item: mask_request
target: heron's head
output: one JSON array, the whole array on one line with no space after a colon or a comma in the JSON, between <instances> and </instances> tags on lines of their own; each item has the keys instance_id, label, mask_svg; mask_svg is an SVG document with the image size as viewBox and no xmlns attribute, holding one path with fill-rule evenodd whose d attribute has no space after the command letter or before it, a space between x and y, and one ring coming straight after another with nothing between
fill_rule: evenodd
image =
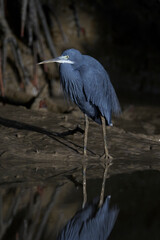
<instances>
[{"instance_id":1,"label":"heron's head","mask_svg":"<svg viewBox=\"0 0 160 240\"><path fill-rule=\"evenodd\" d=\"M61 64L65 63L66 64L74 64L80 61L82 56L82 55L78 50L74 49L68 49L64 51L61 56L60 56L56 58L44 61L43 61L37 64L44 64L56 62Z\"/></svg>"}]
</instances>

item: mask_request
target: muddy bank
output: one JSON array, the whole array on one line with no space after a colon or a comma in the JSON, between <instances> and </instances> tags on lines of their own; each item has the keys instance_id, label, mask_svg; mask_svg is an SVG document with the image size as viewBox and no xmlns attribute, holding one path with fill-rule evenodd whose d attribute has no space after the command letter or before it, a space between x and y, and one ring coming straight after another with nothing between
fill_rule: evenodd
<instances>
[{"instance_id":1,"label":"muddy bank","mask_svg":"<svg viewBox=\"0 0 160 240\"><path fill-rule=\"evenodd\" d=\"M61 179L68 175L73 175L76 179L81 179L81 163L83 155L83 115L76 109L70 113L66 114L61 114L44 111L38 111L28 110L22 107L17 107L6 105L0 107L0 118L1 148L0 159L1 163L0 170L0 184L5 184L17 182L21 183L30 182L51 182L55 179ZM125 110L121 118L114 120L114 127L107 127L108 144L110 153L113 157L113 163L109 171L109 175L120 173L126 173L138 170L143 170L152 169L159 170L160 166L160 132L159 109L152 107L130 107ZM101 177L103 169L101 158L103 154L103 144L101 127L92 121L90 121L89 137L88 144L88 168L87 177L92 178Z\"/></svg>"}]
</instances>

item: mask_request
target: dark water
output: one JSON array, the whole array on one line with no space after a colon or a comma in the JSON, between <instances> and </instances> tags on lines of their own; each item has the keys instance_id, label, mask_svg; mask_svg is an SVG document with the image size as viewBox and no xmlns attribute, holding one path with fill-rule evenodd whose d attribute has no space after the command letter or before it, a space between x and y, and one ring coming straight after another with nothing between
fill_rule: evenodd
<instances>
[{"instance_id":1,"label":"dark water","mask_svg":"<svg viewBox=\"0 0 160 240\"><path fill-rule=\"evenodd\" d=\"M4 222L1 225L0 239L8 240L9 239L56 239L57 235L69 219L81 208L82 200L82 185L71 181L67 181L63 184L54 182L48 186L41 185L37 186L24 187L20 186L7 188L1 188L0 192L1 222ZM160 184L160 172L153 170L149 170L145 171L138 171L131 174L118 174L110 177L106 183L106 195L111 195L111 205L117 205L120 210L117 221L109 239L153 239L158 240L160 236L160 209L159 205L160 201L160 192L159 188ZM91 179L87 181L88 202L100 194L101 184L102 179Z\"/></svg>"},{"instance_id":2,"label":"dark water","mask_svg":"<svg viewBox=\"0 0 160 240\"><path fill-rule=\"evenodd\" d=\"M82 206L82 174L81 170L83 154L83 133L78 131L73 133L72 129L77 129L77 125L82 129L83 116L77 111L70 114L56 114L45 112L33 111L11 106L0 107L0 132L2 140L0 146L0 239L7 240L45 240L56 239L58 234L64 226ZM111 165L106 183L106 190L105 195L111 195L111 205L117 205L120 210L115 226L109 238L116 240L149 239L156 240L160 239L160 154L160 116L158 107L132 106L125 107L121 118L114 121L114 128L107 128L107 140L110 154L113 156L113 164ZM101 127L91 122L89 131L88 150L87 186L88 202L100 195L103 172L102 162L99 158L104 152L101 131ZM68 133L68 135L58 136L54 133Z\"/></svg>"}]
</instances>

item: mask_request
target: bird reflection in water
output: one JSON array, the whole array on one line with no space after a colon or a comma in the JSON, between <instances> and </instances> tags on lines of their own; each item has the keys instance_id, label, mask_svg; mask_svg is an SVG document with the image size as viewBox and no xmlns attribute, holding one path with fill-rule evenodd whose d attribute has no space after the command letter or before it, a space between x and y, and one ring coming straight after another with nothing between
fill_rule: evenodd
<instances>
[{"instance_id":1,"label":"bird reflection in water","mask_svg":"<svg viewBox=\"0 0 160 240\"><path fill-rule=\"evenodd\" d=\"M119 115L121 111L118 99L109 77L106 71L98 61L92 57L87 55L82 55L77 49L68 49L63 52L61 56L53 59L44 61L38 64L42 64L55 62L60 63L59 71L61 82L65 95L71 99L80 109L85 115L84 151L83 174L83 201L82 210L77 213L68 223L62 231L57 240L63 240L98 239L107 239L114 225L118 212L116 208L109 209L110 196L107 197L103 203L104 195L105 183L107 172L111 162L111 156L109 155L106 138L106 125L112 126L112 114ZM104 146L105 158L106 159L101 192L100 197L100 201L95 201L91 204L87 205L86 178L86 172L87 164L86 166L87 152L87 143L89 124L88 116L97 123L102 125Z\"/></svg>"},{"instance_id":2,"label":"bird reflection in water","mask_svg":"<svg viewBox=\"0 0 160 240\"><path fill-rule=\"evenodd\" d=\"M112 230L116 220L118 214L118 210L117 207L109 208L110 196L108 196L105 200L103 205L98 210L98 199L94 199L92 203L93 204L86 204L86 206L81 210L77 213L75 215L67 224L61 232L58 237L57 240L91 240L89 239L96 240L98 239L103 240L107 240Z\"/></svg>"}]
</instances>

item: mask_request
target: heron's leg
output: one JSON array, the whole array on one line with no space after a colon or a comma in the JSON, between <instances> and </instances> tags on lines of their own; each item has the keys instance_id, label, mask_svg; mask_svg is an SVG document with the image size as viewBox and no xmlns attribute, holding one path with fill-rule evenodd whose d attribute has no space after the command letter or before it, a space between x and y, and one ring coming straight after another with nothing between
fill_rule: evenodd
<instances>
[{"instance_id":1,"label":"heron's leg","mask_svg":"<svg viewBox=\"0 0 160 240\"><path fill-rule=\"evenodd\" d=\"M109 158L109 155L107 146L106 131L106 124L105 119L102 115L101 117L102 125L103 137L104 145L105 157L108 158Z\"/></svg>"},{"instance_id":2,"label":"heron's leg","mask_svg":"<svg viewBox=\"0 0 160 240\"><path fill-rule=\"evenodd\" d=\"M89 122L88 117L85 113L85 125L84 140L84 157L82 166L83 168L82 172L83 178L83 201L82 208L84 208L87 201L87 197L86 184L86 177L87 161L87 140L88 136Z\"/></svg>"},{"instance_id":3,"label":"heron's leg","mask_svg":"<svg viewBox=\"0 0 160 240\"><path fill-rule=\"evenodd\" d=\"M87 154L87 142L88 136L89 122L88 117L85 113L85 126L84 139L84 155L86 158Z\"/></svg>"},{"instance_id":4,"label":"heron's leg","mask_svg":"<svg viewBox=\"0 0 160 240\"><path fill-rule=\"evenodd\" d=\"M87 166L85 162L85 160L84 160L83 164L82 168L83 167L82 171L83 179L83 201L82 208L84 208L86 204L87 200L87 196L86 185L86 170Z\"/></svg>"},{"instance_id":5,"label":"heron's leg","mask_svg":"<svg viewBox=\"0 0 160 240\"><path fill-rule=\"evenodd\" d=\"M99 205L98 207L100 208L103 204L104 200L104 196L105 188L106 179L109 167L109 165L110 165L108 161L106 160L104 173L103 176L102 186L101 191Z\"/></svg>"},{"instance_id":6,"label":"heron's leg","mask_svg":"<svg viewBox=\"0 0 160 240\"><path fill-rule=\"evenodd\" d=\"M102 124L103 136L104 143L105 157L105 168L103 176L102 187L100 196L99 207L101 207L103 203L104 199L105 185L107 175L108 171L111 161L111 157L108 152L107 144L106 133L106 124L105 119L102 115L101 117Z\"/></svg>"}]
</instances>

